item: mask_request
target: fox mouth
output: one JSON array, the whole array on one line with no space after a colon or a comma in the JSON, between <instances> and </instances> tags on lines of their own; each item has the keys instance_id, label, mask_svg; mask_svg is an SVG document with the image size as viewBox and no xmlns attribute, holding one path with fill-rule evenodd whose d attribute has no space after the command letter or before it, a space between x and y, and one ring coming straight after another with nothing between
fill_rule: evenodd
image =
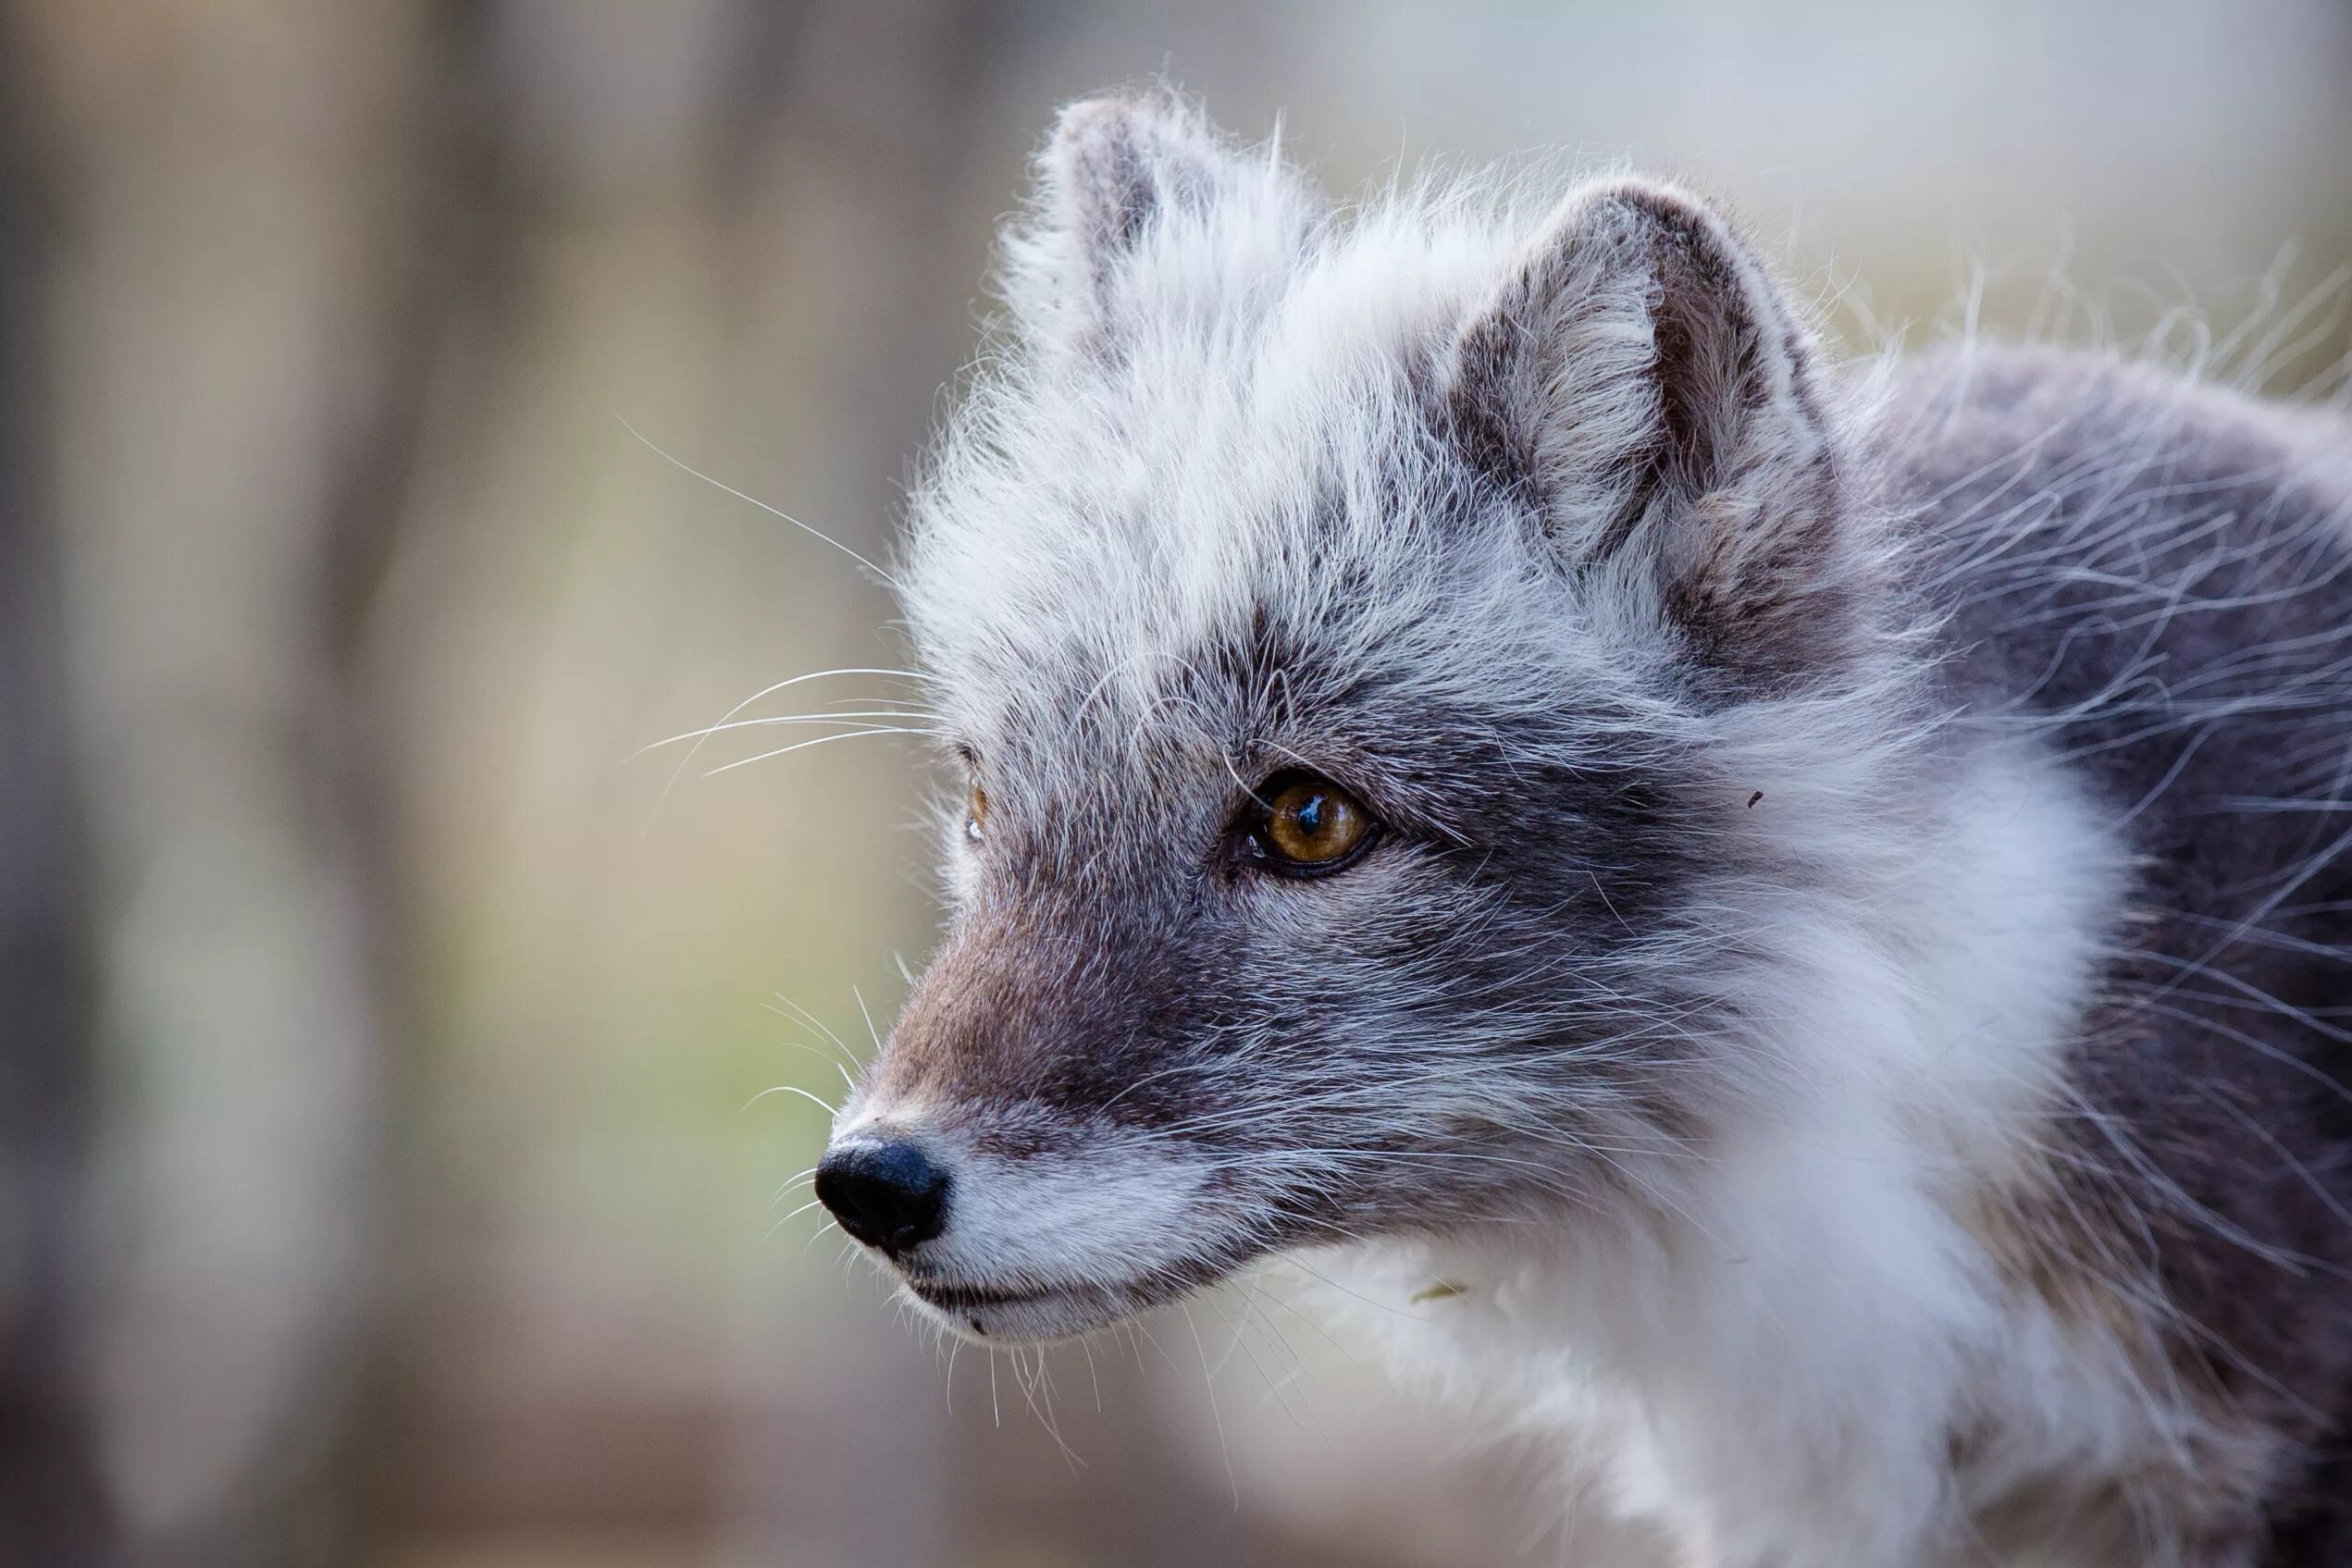
<instances>
[{"instance_id":1,"label":"fox mouth","mask_svg":"<svg viewBox=\"0 0 2352 1568\"><path fill-rule=\"evenodd\" d=\"M1041 1301L1058 1293L1048 1289L1018 1290L948 1284L910 1278L905 1282L909 1290L932 1306L943 1312L960 1312L977 1309L1002 1307Z\"/></svg>"},{"instance_id":2,"label":"fox mouth","mask_svg":"<svg viewBox=\"0 0 2352 1568\"><path fill-rule=\"evenodd\" d=\"M1072 1338L1144 1313L1219 1278L1221 1271L1195 1277L1153 1277L1110 1283L1078 1281L1048 1286L997 1286L935 1279L910 1273L900 1276L906 1293L953 1332L982 1340L1040 1342Z\"/></svg>"},{"instance_id":3,"label":"fox mouth","mask_svg":"<svg viewBox=\"0 0 2352 1568\"><path fill-rule=\"evenodd\" d=\"M1092 1137L1015 1158L963 1147L957 1137L886 1105L864 1107L835 1138L817 1171L817 1199L899 1286L898 1300L935 1326L968 1339L1033 1343L1072 1338L1151 1311L1232 1274L1279 1245L1283 1232L1263 1211L1209 1199L1216 1167L1203 1156L1136 1135Z\"/></svg>"}]
</instances>

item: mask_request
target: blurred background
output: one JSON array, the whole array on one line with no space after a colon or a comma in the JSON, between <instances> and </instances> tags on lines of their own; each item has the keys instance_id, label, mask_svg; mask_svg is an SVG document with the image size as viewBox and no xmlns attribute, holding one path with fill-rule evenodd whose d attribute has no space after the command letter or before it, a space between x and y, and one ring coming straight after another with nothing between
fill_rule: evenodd
<instances>
[{"instance_id":1,"label":"blurred background","mask_svg":"<svg viewBox=\"0 0 2352 1568\"><path fill-rule=\"evenodd\" d=\"M1850 344L1983 329L2139 344L2284 389L2333 386L2352 237L2352 16L2335 0L2006 0L1934 6L1219 0L1184 6L1018 0L22 0L0 12L0 1563L427 1568L873 1567L1575 1562L1579 1548L1525 1504L1532 1462L1414 1403L1285 1303L1280 1280L1043 1362L937 1351L803 1203L824 1113L778 1084L829 1098L888 1019L935 932L918 752L893 735L758 760L774 729L645 752L793 675L901 664L891 604L849 562L682 463L877 555L888 549L905 478L976 340L991 234L1058 100L1164 71L1251 137L1286 117L1286 144L1343 191L1415 162L1549 149L1665 170L1736 202ZM775 693L745 711L865 707L889 678L842 674Z\"/></svg>"}]
</instances>

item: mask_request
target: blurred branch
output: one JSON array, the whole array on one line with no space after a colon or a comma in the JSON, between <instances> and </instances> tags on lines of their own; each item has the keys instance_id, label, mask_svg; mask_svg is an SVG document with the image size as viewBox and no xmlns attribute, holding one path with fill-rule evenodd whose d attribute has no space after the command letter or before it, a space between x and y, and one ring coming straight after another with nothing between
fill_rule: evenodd
<instances>
[{"instance_id":1,"label":"blurred branch","mask_svg":"<svg viewBox=\"0 0 2352 1568\"><path fill-rule=\"evenodd\" d=\"M94 1126L75 1103L43 1122L95 1149L78 1202L86 1288L71 1349L81 1408L56 1416L88 1432L105 1511L92 1562L257 1568L347 1561L354 1552L357 1426L383 1296L390 855L364 626L403 504L446 303L434 204L458 159L436 102L439 11L391 6L249 7L231 19L154 5L137 17L59 4L38 6L26 64L48 85L47 182L59 192L46 444L56 455L64 616L21 620L43 670L67 672L71 759L79 764L93 980L91 1017L58 1022L59 1054L95 1061Z\"/></svg>"},{"instance_id":2,"label":"blurred branch","mask_svg":"<svg viewBox=\"0 0 2352 1568\"><path fill-rule=\"evenodd\" d=\"M74 873L74 830L57 607L58 564L46 458L43 379L51 362L46 312L49 193L40 177L21 52L0 48L0 1564L58 1568L85 1561L95 1548L100 1510L86 1424L68 1374L74 1223L84 1155L90 1068Z\"/></svg>"}]
</instances>

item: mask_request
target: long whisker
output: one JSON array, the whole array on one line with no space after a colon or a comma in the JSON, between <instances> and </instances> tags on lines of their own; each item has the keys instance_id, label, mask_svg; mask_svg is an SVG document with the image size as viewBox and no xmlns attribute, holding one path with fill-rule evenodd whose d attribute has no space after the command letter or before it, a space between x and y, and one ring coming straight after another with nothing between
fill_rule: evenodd
<instances>
[{"instance_id":1,"label":"long whisker","mask_svg":"<svg viewBox=\"0 0 2352 1568\"><path fill-rule=\"evenodd\" d=\"M730 486L684 462L651 440L616 412L614 417L629 434L663 460L716 488L799 529L848 557L873 575L883 585L896 591L902 586L891 574L847 545L775 507Z\"/></svg>"},{"instance_id":2,"label":"long whisker","mask_svg":"<svg viewBox=\"0 0 2352 1568\"><path fill-rule=\"evenodd\" d=\"M886 735L937 735L937 731L919 728L870 726L848 732L823 735L774 749L708 770L703 776L709 778L763 761L835 741Z\"/></svg>"},{"instance_id":3,"label":"long whisker","mask_svg":"<svg viewBox=\"0 0 2352 1568\"><path fill-rule=\"evenodd\" d=\"M786 1094L797 1096L815 1105L831 1117L837 1114L836 1107L810 1091L792 1085L775 1085L757 1093L742 1107L747 1110L752 1105L772 1095Z\"/></svg>"},{"instance_id":4,"label":"long whisker","mask_svg":"<svg viewBox=\"0 0 2352 1568\"><path fill-rule=\"evenodd\" d=\"M778 692L815 680L857 675L921 680L915 673L892 669L847 667L802 673L773 684L735 704L720 718L722 725L735 719L751 706ZM675 785L702 747L704 737L697 738L672 772L655 804L655 816L674 790ZM668 742L658 742L638 750L638 756Z\"/></svg>"},{"instance_id":5,"label":"long whisker","mask_svg":"<svg viewBox=\"0 0 2352 1568\"><path fill-rule=\"evenodd\" d=\"M936 716L923 710L905 709L883 709L760 717L723 722L648 743L635 754L640 756L663 747L739 730L774 726L819 723L847 725L874 721L935 720Z\"/></svg>"}]
</instances>

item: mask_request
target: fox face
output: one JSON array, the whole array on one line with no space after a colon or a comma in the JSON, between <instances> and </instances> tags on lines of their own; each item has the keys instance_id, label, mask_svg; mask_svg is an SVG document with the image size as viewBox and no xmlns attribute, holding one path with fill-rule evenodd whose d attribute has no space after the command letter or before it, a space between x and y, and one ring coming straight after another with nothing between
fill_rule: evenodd
<instances>
[{"instance_id":1,"label":"fox face","mask_svg":"<svg viewBox=\"0 0 2352 1568\"><path fill-rule=\"evenodd\" d=\"M1157 1304L1276 1250L1666 1202L1675 1156L1765 1090L1779 1065L1741 1049L1743 1021L1813 983L1801 955L1808 912L1836 912L1872 839L1784 825L1880 793L1903 725L1868 496L1809 335L1740 238L1707 207L1671 189L1617 179L1542 204L1407 196L1354 216L1332 211L1271 150L1234 148L1173 99L1081 103L1039 158L1037 196L1004 241L1012 336L973 386L916 501L905 608L962 786L943 817L948 930L881 1055L839 1117L817 1189L850 1234L886 1255L914 1297L955 1330L1020 1340L1070 1335Z\"/></svg>"}]
</instances>

